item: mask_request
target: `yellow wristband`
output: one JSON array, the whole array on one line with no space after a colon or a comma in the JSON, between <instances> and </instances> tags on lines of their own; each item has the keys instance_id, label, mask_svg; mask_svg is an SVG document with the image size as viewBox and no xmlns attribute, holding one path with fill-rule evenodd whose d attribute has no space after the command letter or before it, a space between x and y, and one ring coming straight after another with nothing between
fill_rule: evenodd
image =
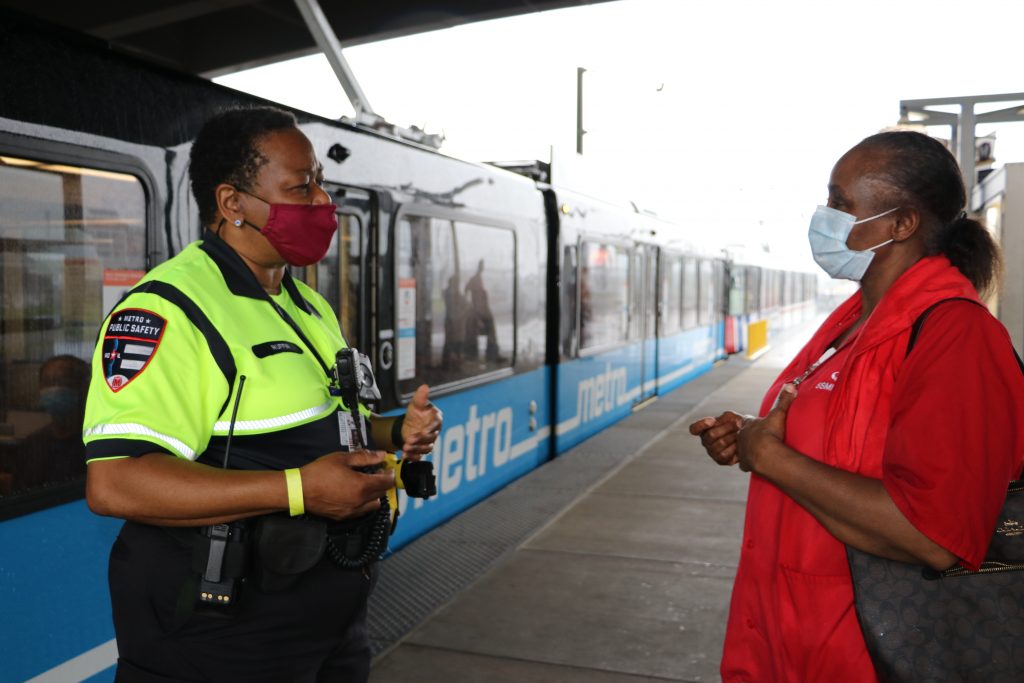
<instances>
[{"instance_id":1,"label":"yellow wristband","mask_svg":"<svg viewBox=\"0 0 1024 683\"><path fill-rule=\"evenodd\" d=\"M292 517L304 514L304 501L301 476L300 470L296 468L284 470L286 479L289 508L289 512Z\"/></svg>"}]
</instances>

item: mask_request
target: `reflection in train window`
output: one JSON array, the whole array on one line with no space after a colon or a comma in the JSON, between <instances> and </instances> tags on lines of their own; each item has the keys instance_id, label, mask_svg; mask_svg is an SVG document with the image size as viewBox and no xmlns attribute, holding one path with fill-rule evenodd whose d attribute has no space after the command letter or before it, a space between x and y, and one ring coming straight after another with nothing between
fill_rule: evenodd
<instances>
[{"instance_id":1,"label":"reflection in train window","mask_svg":"<svg viewBox=\"0 0 1024 683\"><path fill-rule=\"evenodd\" d=\"M629 275L629 250L620 246L584 241L581 246L580 291L580 328L581 349L597 348L625 341L628 329Z\"/></svg>"},{"instance_id":2,"label":"reflection in train window","mask_svg":"<svg viewBox=\"0 0 1024 683\"><path fill-rule=\"evenodd\" d=\"M397 368L400 393L409 394L420 384L444 385L511 366L514 358L515 259L515 239L512 230L430 217L405 216L399 221L396 231L396 298Z\"/></svg>"},{"instance_id":3,"label":"reflection in train window","mask_svg":"<svg viewBox=\"0 0 1024 683\"><path fill-rule=\"evenodd\" d=\"M21 493L82 477L85 469L81 430L89 366L100 321L122 295L144 274L146 201L142 183L130 175L0 155L0 286L3 326L0 335L0 497Z\"/></svg>"},{"instance_id":4,"label":"reflection in train window","mask_svg":"<svg viewBox=\"0 0 1024 683\"><path fill-rule=\"evenodd\" d=\"M757 315L760 311L760 290L761 268L754 266L747 266L747 271L745 301L745 310L748 314Z\"/></svg>"},{"instance_id":5,"label":"reflection in train window","mask_svg":"<svg viewBox=\"0 0 1024 683\"><path fill-rule=\"evenodd\" d=\"M742 266L733 266L730 270L729 297L728 306L728 314L732 316L737 316L742 315L746 312L744 306L744 300L746 285L746 268Z\"/></svg>"},{"instance_id":6,"label":"reflection in train window","mask_svg":"<svg viewBox=\"0 0 1024 683\"><path fill-rule=\"evenodd\" d=\"M561 354L563 359L576 357L578 349L576 332L578 323L577 318L577 247L574 245L564 246L561 273L561 301L559 326L562 334L561 343Z\"/></svg>"},{"instance_id":7,"label":"reflection in train window","mask_svg":"<svg viewBox=\"0 0 1024 683\"><path fill-rule=\"evenodd\" d=\"M702 326L709 325L715 320L717 295L716 288L716 282L713 276L713 268L711 260L702 259L699 263L700 303L698 311L698 324Z\"/></svg>"},{"instance_id":8,"label":"reflection in train window","mask_svg":"<svg viewBox=\"0 0 1024 683\"><path fill-rule=\"evenodd\" d=\"M725 305L725 294L728 290L725 274L725 266L721 261L715 260L713 263L713 269L715 285L715 309L716 315L723 313Z\"/></svg>"},{"instance_id":9,"label":"reflection in train window","mask_svg":"<svg viewBox=\"0 0 1024 683\"><path fill-rule=\"evenodd\" d=\"M665 252L662 269L662 314L661 327L663 336L676 332L680 329L682 293L682 257Z\"/></svg>"},{"instance_id":10,"label":"reflection in train window","mask_svg":"<svg viewBox=\"0 0 1024 683\"><path fill-rule=\"evenodd\" d=\"M356 345L360 343L359 331L360 257L362 226L358 217L348 214L338 213L339 228L332 241L326 257L310 268L316 273L311 284L328 302L337 314L343 334L350 345Z\"/></svg>"},{"instance_id":11,"label":"reflection in train window","mask_svg":"<svg viewBox=\"0 0 1024 683\"><path fill-rule=\"evenodd\" d=\"M698 316L698 306L699 294L697 261L693 258L688 257L684 259L683 280L683 294L682 327L685 330L691 329L697 326Z\"/></svg>"}]
</instances>

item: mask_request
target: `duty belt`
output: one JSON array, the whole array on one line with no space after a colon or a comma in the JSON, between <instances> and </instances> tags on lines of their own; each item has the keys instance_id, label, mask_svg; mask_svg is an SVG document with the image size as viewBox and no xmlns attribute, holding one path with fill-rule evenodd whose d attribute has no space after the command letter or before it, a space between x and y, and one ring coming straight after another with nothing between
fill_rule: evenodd
<instances>
[{"instance_id":1,"label":"duty belt","mask_svg":"<svg viewBox=\"0 0 1024 683\"><path fill-rule=\"evenodd\" d=\"M223 526L227 528L224 541L223 558L217 569L225 578L253 580L263 592L274 592L286 589L300 576L314 567L325 555L338 567L347 570L362 568L377 560L386 548L389 520L388 511L384 509L356 519L336 522L321 517L308 515L292 517L282 514L271 514L233 522ZM202 577L210 568L211 538L203 531L214 527L160 527L182 545L192 549L192 569Z\"/></svg>"}]
</instances>

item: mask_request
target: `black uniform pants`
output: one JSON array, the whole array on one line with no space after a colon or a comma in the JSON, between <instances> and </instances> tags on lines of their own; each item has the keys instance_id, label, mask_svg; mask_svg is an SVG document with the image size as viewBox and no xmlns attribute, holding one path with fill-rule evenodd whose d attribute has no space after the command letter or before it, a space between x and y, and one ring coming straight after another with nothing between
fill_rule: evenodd
<instances>
[{"instance_id":1,"label":"black uniform pants","mask_svg":"<svg viewBox=\"0 0 1024 683\"><path fill-rule=\"evenodd\" d=\"M370 650L366 626L366 604L377 570L342 570L325 558L286 591L264 594L249 582L243 584L232 616L193 613L194 591L182 588L192 585L191 550L159 528L127 521L111 551L109 578L119 658L116 683L235 683L364 683L369 676Z\"/></svg>"}]
</instances>

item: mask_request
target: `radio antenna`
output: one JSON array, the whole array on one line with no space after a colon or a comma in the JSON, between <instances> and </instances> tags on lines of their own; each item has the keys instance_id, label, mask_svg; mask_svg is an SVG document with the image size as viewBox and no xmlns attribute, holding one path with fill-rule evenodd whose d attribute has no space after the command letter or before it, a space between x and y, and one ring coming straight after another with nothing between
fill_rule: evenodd
<instances>
[{"instance_id":1,"label":"radio antenna","mask_svg":"<svg viewBox=\"0 0 1024 683\"><path fill-rule=\"evenodd\" d=\"M231 444L241 396L246 379L246 375L240 375L239 384L234 403L231 417L229 425L222 467L227 470Z\"/></svg>"}]
</instances>

